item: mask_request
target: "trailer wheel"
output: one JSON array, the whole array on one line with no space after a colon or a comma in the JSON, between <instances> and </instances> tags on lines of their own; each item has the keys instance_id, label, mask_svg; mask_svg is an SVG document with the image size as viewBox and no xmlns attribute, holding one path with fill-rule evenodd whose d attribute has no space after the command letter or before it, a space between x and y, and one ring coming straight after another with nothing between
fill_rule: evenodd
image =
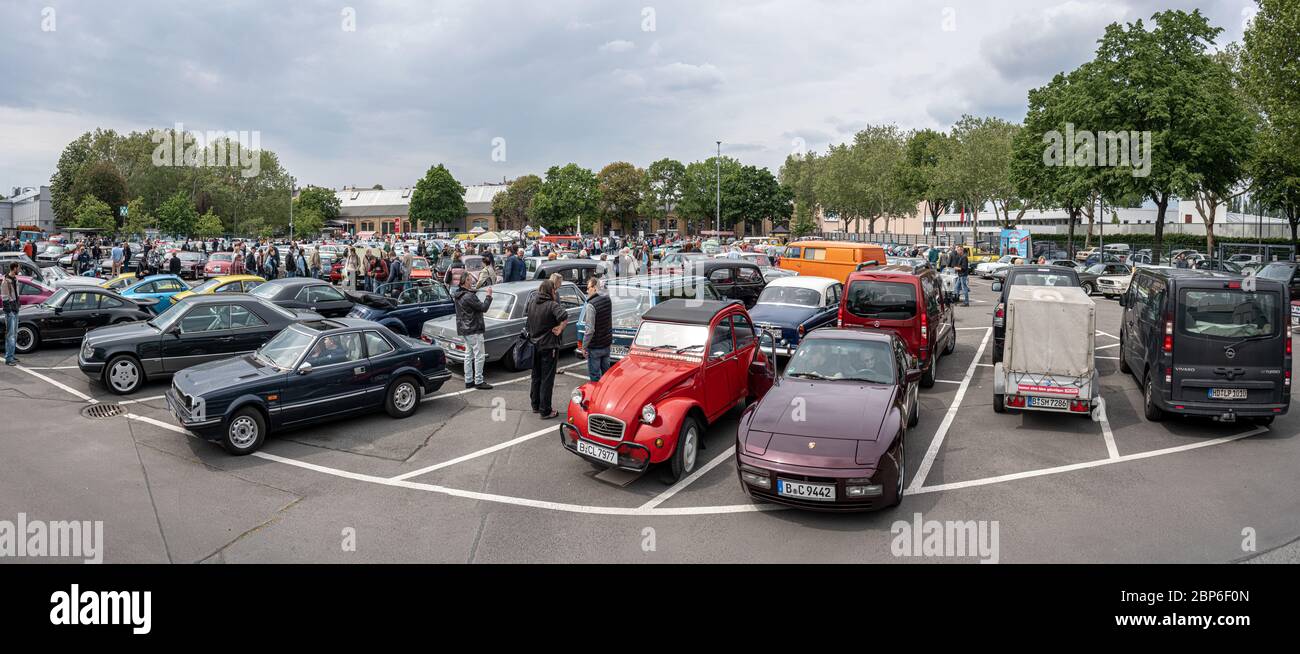
<instances>
[{"instance_id":1,"label":"trailer wheel","mask_svg":"<svg viewBox=\"0 0 1300 654\"><path fill-rule=\"evenodd\" d=\"M995 412L1000 414L1006 412L1005 403L1005 394L994 394L993 408Z\"/></svg>"}]
</instances>

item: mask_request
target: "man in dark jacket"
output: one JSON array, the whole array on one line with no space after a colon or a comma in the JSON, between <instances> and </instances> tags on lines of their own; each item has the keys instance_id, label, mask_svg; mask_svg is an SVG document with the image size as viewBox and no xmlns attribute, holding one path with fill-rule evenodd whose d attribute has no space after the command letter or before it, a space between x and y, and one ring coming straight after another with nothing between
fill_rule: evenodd
<instances>
[{"instance_id":1,"label":"man in dark jacket","mask_svg":"<svg viewBox=\"0 0 1300 654\"><path fill-rule=\"evenodd\" d=\"M481 390L489 390L493 387L484 381L484 369L486 353L484 343L485 324L483 316L492 303L492 289L489 285L485 291L485 299L480 301L474 288L476 285L474 275L466 274L461 276L460 283L453 298L455 307L457 334L464 339L466 347L464 355L464 376L466 388L475 388Z\"/></svg>"},{"instance_id":2,"label":"man in dark jacket","mask_svg":"<svg viewBox=\"0 0 1300 654\"><path fill-rule=\"evenodd\" d=\"M535 346L531 379L530 397L533 411L541 415L542 419L552 419L559 415L552 407L552 396L558 361L561 338L567 322L567 311L557 302L556 297L560 282L557 275L541 282L533 303L528 306L526 326L528 336Z\"/></svg>"},{"instance_id":3,"label":"man in dark jacket","mask_svg":"<svg viewBox=\"0 0 1300 654\"><path fill-rule=\"evenodd\" d=\"M170 274L178 276L180 275L182 267L179 253L173 252L170 256L168 262L168 270Z\"/></svg>"},{"instance_id":4,"label":"man in dark jacket","mask_svg":"<svg viewBox=\"0 0 1300 654\"><path fill-rule=\"evenodd\" d=\"M955 294L960 294L963 298L963 306L969 307L969 294L970 294L968 277L970 272L970 264L964 248L960 246L954 246L954 257L950 259L950 264L955 270L958 276Z\"/></svg>"},{"instance_id":5,"label":"man in dark jacket","mask_svg":"<svg viewBox=\"0 0 1300 654\"><path fill-rule=\"evenodd\" d=\"M605 292L603 281L598 277L591 277L588 281L588 301L584 309L584 320L583 349L587 357L589 379L593 382L598 382L606 371L611 367L610 350L612 343L612 301Z\"/></svg>"}]
</instances>

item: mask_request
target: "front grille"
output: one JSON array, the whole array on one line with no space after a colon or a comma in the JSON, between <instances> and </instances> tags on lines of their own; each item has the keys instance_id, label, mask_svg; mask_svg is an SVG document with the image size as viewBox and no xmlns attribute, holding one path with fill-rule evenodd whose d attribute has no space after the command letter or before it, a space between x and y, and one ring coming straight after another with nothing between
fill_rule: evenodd
<instances>
[{"instance_id":1,"label":"front grille","mask_svg":"<svg viewBox=\"0 0 1300 654\"><path fill-rule=\"evenodd\" d=\"M589 417L588 422L589 430L592 435L609 440L622 440L626 424L622 421L606 415L594 414Z\"/></svg>"}]
</instances>

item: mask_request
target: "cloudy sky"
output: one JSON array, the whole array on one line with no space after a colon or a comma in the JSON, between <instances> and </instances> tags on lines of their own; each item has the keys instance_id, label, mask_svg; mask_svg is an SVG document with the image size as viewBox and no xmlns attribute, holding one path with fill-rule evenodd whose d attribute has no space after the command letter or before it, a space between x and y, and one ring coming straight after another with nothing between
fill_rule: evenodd
<instances>
[{"instance_id":1,"label":"cloudy sky","mask_svg":"<svg viewBox=\"0 0 1300 654\"><path fill-rule=\"evenodd\" d=\"M1022 120L1027 90L1089 59L1105 24L1143 18L1160 9L1200 7L1224 32L1219 43L1239 40L1251 0L635 0L350 0L343 2L307 0L0 0L0 189L47 183L63 146L82 132L101 127L125 132L181 124L192 130L255 130L301 183L328 185L412 185L432 163L444 162L464 184L501 180L571 161L595 169L618 159L644 166L667 155L687 162L709 157L720 139L725 154L774 169L796 147L818 150L846 140L866 123L894 122L905 128L946 128L964 112Z\"/></svg>"}]
</instances>

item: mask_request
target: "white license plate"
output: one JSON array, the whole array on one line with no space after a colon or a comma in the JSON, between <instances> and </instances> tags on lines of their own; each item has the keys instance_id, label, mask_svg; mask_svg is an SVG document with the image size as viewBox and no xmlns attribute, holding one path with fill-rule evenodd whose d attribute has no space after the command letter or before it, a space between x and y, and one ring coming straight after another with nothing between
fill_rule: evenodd
<instances>
[{"instance_id":1,"label":"white license plate","mask_svg":"<svg viewBox=\"0 0 1300 654\"><path fill-rule=\"evenodd\" d=\"M610 353L611 357L615 357L622 358L628 356L628 348L623 346L611 346Z\"/></svg>"},{"instance_id":2,"label":"white license plate","mask_svg":"<svg viewBox=\"0 0 1300 654\"><path fill-rule=\"evenodd\" d=\"M1210 399L1227 400L1246 400L1248 393L1247 389L1231 388L1226 389L1222 388L1214 388L1209 390L1208 396Z\"/></svg>"},{"instance_id":3,"label":"white license plate","mask_svg":"<svg viewBox=\"0 0 1300 654\"><path fill-rule=\"evenodd\" d=\"M616 450L598 445L581 439L577 441L577 449L579 453L602 461L613 465L618 465L618 456Z\"/></svg>"},{"instance_id":4,"label":"white license plate","mask_svg":"<svg viewBox=\"0 0 1300 654\"><path fill-rule=\"evenodd\" d=\"M824 484L790 481L778 479L777 490L779 495L801 499L832 502L836 500L836 487L832 484Z\"/></svg>"},{"instance_id":5,"label":"white license plate","mask_svg":"<svg viewBox=\"0 0 1300 654\"><path fill-rule=\"evenodd\" d=\"M1041 408L1064 409L1068 409L1069 405L1069 401L1065 399L1036 397L1029 397L1029 406Z\"/></svg>"}]
</instances>

